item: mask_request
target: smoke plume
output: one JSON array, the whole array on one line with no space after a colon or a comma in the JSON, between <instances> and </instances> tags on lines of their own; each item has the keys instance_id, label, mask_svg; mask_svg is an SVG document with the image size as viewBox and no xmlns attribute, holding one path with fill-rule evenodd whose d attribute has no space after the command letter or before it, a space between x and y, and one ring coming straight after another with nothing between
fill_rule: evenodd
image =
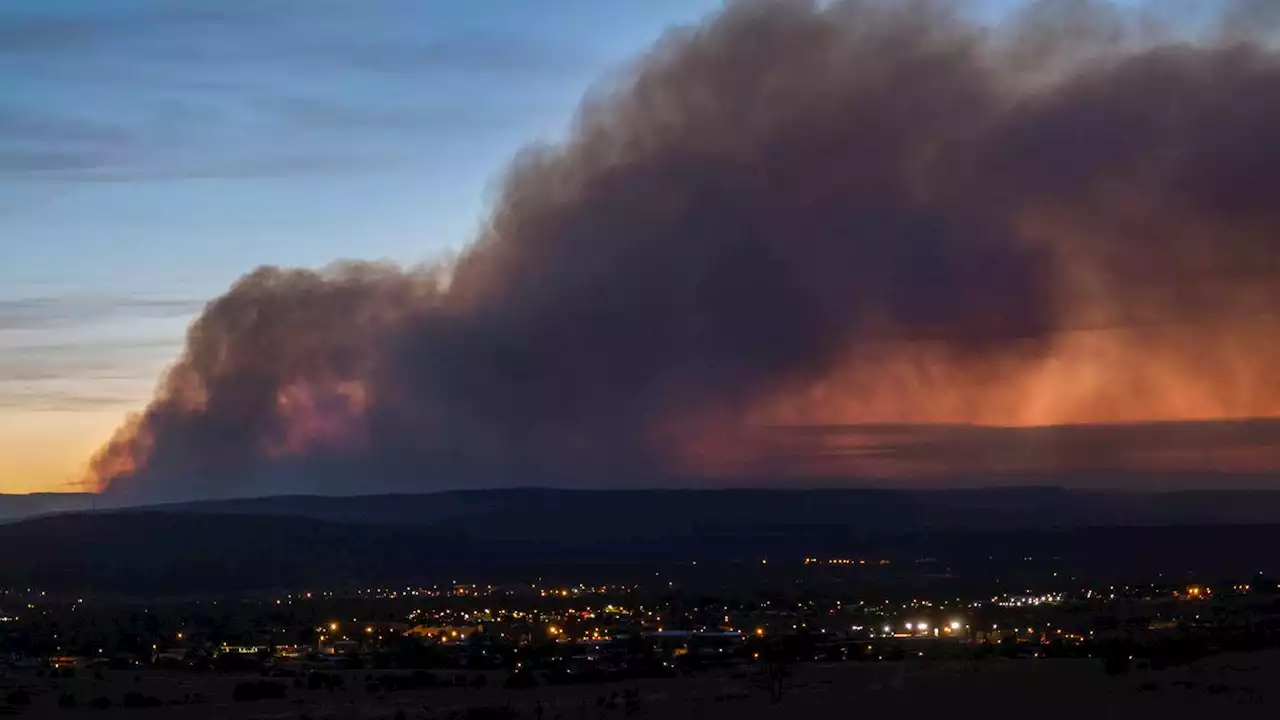
<instances>
[{"instance_id":1,"label":"smoke plume","mask_svg":"<svg viewBox=\"0 0 1280 720\"><path fill-rule=\"evenodd\" d=\"M975 446L990 460L999 428L1280 417L1280 53L1239 29L1249 3L1223 14L1219 29L1188 35L1127 12L1083 2L1040 3L999 28L983 27L942 2L738 2L696 27L672 31L624 74L588 93L566 143L526 150L512 164L488 223L473 244L451 263L409 269L344 263L319 272L260 268L208 306L148 408L126 423L90 464L101 488L153 498L316 490L363 490L543 484L628 484L675 478L960 472L1142 469L1154 451L1148 441L1126 454L1110 432L1070 433L1066 454L1039 435L1012 463L972 462ZM1249 471L1280 464L1275 427L1245 448ZM1198 456L1219 469L1239 450L1237 432L1229 450ZM940 443L952 425L993 427ZM1092 463L1097 436L1112 438ZM1185 444L1184 433L1155 433Z\"/></svg>"}]
</instances>

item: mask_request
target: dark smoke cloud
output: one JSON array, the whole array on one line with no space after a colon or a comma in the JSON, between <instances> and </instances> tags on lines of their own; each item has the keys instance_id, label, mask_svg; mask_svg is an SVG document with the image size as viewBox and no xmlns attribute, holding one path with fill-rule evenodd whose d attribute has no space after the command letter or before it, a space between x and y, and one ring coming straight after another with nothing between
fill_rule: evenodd
<instances>
[{"instance_id":1,"label":"dark smoke cloud","mask_svg":"<svg viewBox=\"0 0 1280 720\"><path fill-rule=\"evenodd\" d=\"M1152 39L1120 11L1047 3L1006 28L982 29L937 2L738 2L701 26L672 32L618 81L589 93L567 144L525 151L512 165L487 229L455 262L416 270L343 264L322 272L258 269L207 308L153 402L93 460L93 473L109 490L156 498L319 490L348 491L546 483L633 484L675 477L758 473L803 474L806 463L751 435L752 426L884 423L956 423L1016 426L1280 416L1280 215L1274 211L1280 164L1280 55L1256 41ZM915 463L936 444L927 432L914 451L894 450ZM941 456L964 471L965 454L949 444Z\"/></svg>"}]
</instances>

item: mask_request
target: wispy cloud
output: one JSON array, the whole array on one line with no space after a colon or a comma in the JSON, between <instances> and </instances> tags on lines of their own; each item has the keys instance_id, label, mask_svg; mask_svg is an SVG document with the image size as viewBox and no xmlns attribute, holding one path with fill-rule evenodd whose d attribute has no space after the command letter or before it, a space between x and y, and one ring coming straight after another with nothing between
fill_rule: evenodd
<instances>
[{"instance_id":1,"label":"wispy cloud","mask_svg":"<svg viewBox=\"0 0 1280 720\"><path fill-rule=\"evenodd\" d=\"M1006 427L924 424L880 424L767 428L752 438L759 453L747 473L761 473L777 468L804 468L807 474L821 476L923 478L946 476L1013 476L1029 478L1069 475L1079 478L1108 477L1117 472L1198 472L1245 473L1268 472L1280 465L1280 419L1091 424L1032 427Z\"/></svg>"},{"instance_id":2,"label":"wispy cloud","mask_svg":"<svg viewBox=\"0 0 1280 720\"><path fill-rule=\"evenodd\" d=\"M387 1L364 14L343 3L229 2L203 8L155 4L128 5L91 4L80 10L17 11L0 8L0 74L6 77L6 98L0 98L0 179L43 182L145 182L219 178L268 178L314 174L383 172L410 159L432 157L439 145L457 137L492 132L539 111L525 92L533 77L572 78L594 63L586 50L511 33L432 33L421 5ZM466 92L496 81L504 84L502 94Z\"/></svg>"},{"instance_id":3,"label":"wispy cloud","mask_svg":"<svg viewBox=\"0 0 1280 720\"><path fill-rule=\"evenodd\" d=\"M181 33L221 28L232 29L258 23L277 15L284 5L276 2L227 2L220 5L199 7L173 4L132 5L99 3L85 8L58 13L42 8L35 4L25 7L16 4L0 8L0 55L41 54L81 49L100 43L130 41L160 33Z\"/></svg>"},{"instance_id":4,"label":"wispy cloud","mask_svg":"<svg viewBox=\"0 0 1280 720\"><path fill-rule=\"evenodd\" d=\"M205 305L203 300L171 298L77 296L58 297L37 297L0 300L0 330L31 329L51 329L59 327L80 326L112 320L191 317Z\"/></svg>"},{"instance_id":5,"label":"wispy cloud","mask_svg":"<svg viewBox=\"0 0 1280 720\"><path fill-rule=\"evenodd\" d=\"M84 116L72 116L62 113L34 110L7 103L0 106L0 175L58 172L87 169L110 164L135 140L134 134L125 127Z\"/></svg>"},{"instance_id":6,"label":"wispy cloud","mask_svg":"<svg viewBox=\"0 0 1280 720\"><path fill-rule=\"evenodd\" d=\"M13 173L58 173L66 171L82 170L103 166L105 158L101 154L83 151L30 148L24 149L8 149L0 148L0 173L8 174Z\"/></svg>"},{"instance_id":7,"label":"wispy cloud","mask_svg":"<svg viewBox=\"0 0 1280 720\"><path fill-rule=\"evenodd\" d=\"M481 34L466 34L393 44L384 44L330 48L329 53L333 58L350 62L359 68L381 72L418 73L429 71L445 71L465 73L495 73L525 76L544 74L556 75L573 72L595 60L583 48L570 45L545 43L513 35Z\"/></svg>"},{"instance_id":8,"label":"wispy cloud","mask_svg":"<svg viewBox=\"0 0 1280 720\"><path fill-rule=\"evenodd\" d=\"M266 179L298 176L348 175L393 167L399 162L395 158L352 155L337 155L315 154L236 158L172 164L150 164L134 163L69 169L65 172L45 175L45 179L64 182L95 183L120 183L159 182L181 180Z\"/></svg>"},{"instance_id":9,"label":"wispy cloud","mask_svg":"<svg viewBox=\"0 0 1280 720\"><path fill-rule=\"evenodd\" d=\"M0 54L10 55L58 51L80 46L95 39L101 27L100 23L88 23L65 17L52 17L22 14L10 10L0 12Z\"/></svg>"},{"instance_id":10,"label":"wispy cloud","mask_svg":"<svg viewBox=\"0 0 1280 720\"><path fill-rule=\"evenodd\" d=\"M71 333L49 330L40 332L35 341L14 340L12 331L0 338L3 355L0 359L0 380L38 380L61 379L71 376L90 376L100 379L136 379L139 371L133 364L117 364L115 360L142 357L156 357L159 352L171 353L180 340L166 333L142 331L111 337L100 336L84 338ZM62 342L41 342L51 338L63 338Z\"/></svg>"},{"instance_id":11,"label":"wispy cloud","mask_svg":"<svg viewBox=\"0 0 1280 720\"><path fill-rule=\"evenodd\" d=\"M113 410L125 411L139 405L139 395L135 393L105 394L101 392L83 392L65 388L52 388L18 391L0 392L0 410L19 410L27 412L73 412L80 411Z\"/></svg>"},{"instance_id":12,"label":"wispy cloud","mask_svg":"<svg viewBox=\"0 0 1280 720\"><path fill-rule=\"evenodd\" d=\"M490 104L452 102L387 104L372 106L317 97L273 97L261 99L253 104L264 116L292 129L341 132L382 131L409 133L447 133L462 128L473 130L479 127L498 128L510 123L517 116L546 111L536 106L509 106Z\"/></svg>"},{"instance_id":13,"label":"wispy cloud","mask_svg":"<svg viewBox=\"0 0 1280 720\"><path fill-rule=\"evenodd\" d=\"M0 107L0 137L10 141L19 140L58 143L74 142L97 143L116 143L132 140L132 133L118 125L100 121L87 117L68 117L47 113L42 113L9 105Z\"/></svg>"},{"instance_id":14,"label":"wispy cloud","mask_svg":"<svg viewBox=\"0 0 1280 720\"><path fill-rule=\"evenodd\" d=\"M72 411L113 409L123 411L138 404L154 386L156 376L175 354L183 329L204 304L201 300L162 297L65 295L0 299L0 411Z\"/></svg>"}]
</instances>

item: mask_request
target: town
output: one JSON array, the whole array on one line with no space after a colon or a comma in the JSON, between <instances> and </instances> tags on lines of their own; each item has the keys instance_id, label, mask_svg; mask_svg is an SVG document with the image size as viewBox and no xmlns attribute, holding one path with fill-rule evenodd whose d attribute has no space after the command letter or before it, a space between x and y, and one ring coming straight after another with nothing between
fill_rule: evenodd
<instances>
[{"instance_id":1,"label":"town","mask_svg":"<svg viewBox=\"0 0 1280 720\"><path fill-rule=\"evenodd\" d=\"M314 589L239 598L60 598L35 588L5 590L0 599L0 708L59 707L67 710L118 707L229 708L288 702L320 707L335 697L360 697L360 705L433 717L419 696L466 690L460 708L480 702L506 708L540 687L589 694L607 687L603 706L636 715L656 682L686 687L704 677L735 678L742 689L718 695L766 704L780 702L802 668L873 664L887 666L1069 659L1094 665L1099 675L1126 676L1132 668L1181 665L1221 653L1268 648L1280 639L1280 595L1275 581L1261 576L1229 582L1030 588L971 597L912 592L908 582L879 597L826 591L814 573L867 567L866 559L807 557L798 562L774 561L772 570L792 579L786 592L770 586L730 596L690 591L658 572L653 582L620 584L470 583L398 588ZM891 566L890 560L873 559L872 568Z\"/></svg>"}]
</instances>

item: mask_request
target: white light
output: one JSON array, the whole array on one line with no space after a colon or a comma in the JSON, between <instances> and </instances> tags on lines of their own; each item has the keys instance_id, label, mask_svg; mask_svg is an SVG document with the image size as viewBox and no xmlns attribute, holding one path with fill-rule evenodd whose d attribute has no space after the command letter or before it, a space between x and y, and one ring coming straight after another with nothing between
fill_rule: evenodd
<instances>
[{"instance_id":1,"label":"white light","mask_svg":"<svg viewBox=\"0 0 1280 720\"><path fill-rule=\"evenodd\" d=\"M961 623L958 621L952 621L950 624L950 628L953 630L957 630L961 628Z\"/></svg>"},{"instance_id":2,"label":"white light","mask_svg":"<svg viewBox=\"0 0 1280 720\"><path fill-rule=\"evenodd\" d=\"M907 630L912 630L914 627L912 623L906 623L905 626Z\"/></svg>"},{"instance_id":3,"label":"white light","mask_svg":"<svg viewBox=\"0 0 1280 720\"><path fill-rule=\"evenodd\" d=\"M925 622L921 622L916 626L921 630L927 630L929 625Z\"/></svg>"},{"instance_id":4,"label":"white light","mask_svg":"<svg viewBox=\"0 0 1280 720\"><path fill-rule=\"evenodd\" d=\"M887 625L883 627L883 632L887 634L891 632L891 626Z\"/></svg>"}]
</instances>

